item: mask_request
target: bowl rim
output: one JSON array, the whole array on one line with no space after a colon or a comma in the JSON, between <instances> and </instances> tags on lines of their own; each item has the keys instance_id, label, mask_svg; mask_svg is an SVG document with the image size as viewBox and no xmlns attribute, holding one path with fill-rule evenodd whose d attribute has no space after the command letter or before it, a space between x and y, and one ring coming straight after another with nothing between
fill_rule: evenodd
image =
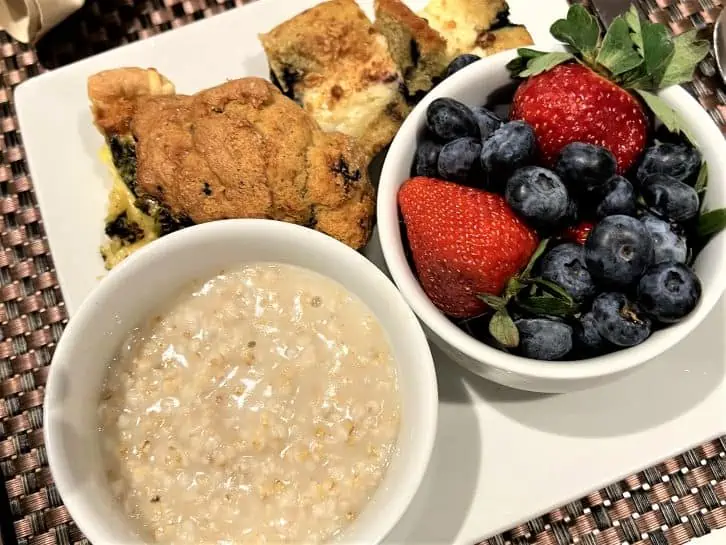
<instances>
[{"instance_id":1,"label":"bowl rim","mask_svg":"<svg viewBox=\"0 0 726 545\"><path fill-rule=\"evenodd\" d=\"M486 366L505 372L537 379L572 382L618 375L651 360L679 342L691 333L713 308L726 288L726 275L721 275L705 289L697 307L685 320L668 328L668 335L648 339L640 345L589 359L564 361L540 361L504 352L486 344L460 329L433 304L423 291L404 254L401 240L397 199L398 188L404 182L395 176L403 160L411 163L412 157L404 157L404 151L409 139L417 139L418 128L427 107L436 98L454 96L494 72L506 71L506 64L516 56L516 49L483 58L465 67L439 84L420 101L406 119L394 138L382 167L377 196L377 223L382 253L387 267L397 287L421 321L442 340L456 350ZM708 133L708 141L719 142L724 151L719 157L720 171L726 173L726 140L709 115L688 92L678 85L660 91L659 95L675 109L688 114L681 116L688 125L698 125ZM722 232L709 242L709 246L719 244L721 250L716 267L726 271L726 233ZM550 44L539 47L535 44L532 48L546 51L556 49Z\"/></svg>"},{"instance_id":2,"label":"bowl rim","mask_svg":"<svg viewBox=\"0 0 726 545\"><path fill-rule=\"evenodd\" d=\"M389 305L395 305L407 318L401 327L408 344L417 348L416 412L421 416L415 423L420 430L419 440L405 457L406 471L402 471L403 478L396 488L391 487L386 493L384 502L385 508L365 526L354 526L354 535L360 545L373 545L379 543L390 533L406 512L421 486L433 453L438 421L438 386L434 363L428 342L419 321L391 280L376 266L361 254L330 236L299 225L268 219L229 219L192 226L167 235L140 249L111 270L80 306L69 322L59 342L50 367L43 410L45 440L48 462L60 495L79 528L92 542L101 544L108 535L99 526L99 516L93 509L85 494L76 488L69 469L68 457L62 446L62 431L52 423L63 410L59 375L71 365L74 357L82 350L84 329L93 319L97 309L110 294L122 290L129 280L153 265L167 253L181 251L196 239L207 240L222 234L244 237L264 237L273 232L290 239L310 238L321 254L329 259L330 267L338 266L341 260L347 261L349 268L360 270L359 274L371 277L378 285L377 290L385 290ZM392 345L399 341L389 333L388 338ZM365 295L355 294L366 304ZM399 431L399 437L406 432L402 427Z\"/></svg>"}]
</instances>

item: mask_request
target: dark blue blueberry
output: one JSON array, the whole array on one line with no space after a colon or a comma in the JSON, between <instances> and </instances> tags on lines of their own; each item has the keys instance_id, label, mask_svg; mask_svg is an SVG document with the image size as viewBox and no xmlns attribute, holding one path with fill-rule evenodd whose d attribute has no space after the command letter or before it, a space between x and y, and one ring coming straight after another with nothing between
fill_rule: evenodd
<instances>
[{"instance_id":1,"label":"dark blue blueberry","mask_svg":"<svg viewBox=\"0 0 726 545\"><path fill-rule=\"evenodd\" d=\"M540 273L541 277L557 284L569 294L575 302L581 303L595 294L595 285L585 263L585 251L581 245L572 243L565 243L554 247L543 256L540 265Z\"/></svg>"},{"instance_id":2,"label":"dark blue blueberry","mask_svg":"<svg viewBox=\"0 0 726 545\"><path fill-rule=\"evenodd\" d=\"M684 183L693 184L697 177L701 164L701 154L695 147L685 143L658 143L646 150L637 171L637 178L641 183L649 176L653 174L664 174Z\"/></svg>"},{"instance_id":3,"label":"dark blue blueberry","mask_svg":"<svg viewBox=\"0 0 726 545\"><path fill-rule=\"evenodd\" d=\"M701 296L702 289L700 280L692 270L682 263L670 262L664 262L652 266L645 271L638 285L637 299L640 306L645 312L661 323L674 323L680 321L695 308Z\"/></svg>"},{"instance_id":4,"label":"dark blue blueberry","mask_svg":"<svg viewBox=\"0 0 726 545\"><path fill-rule=\"evenodd\" d=\"M581 316L575 325L574 329L576 344L577 348L585 355L590 357L606 353L611 350L611 345L599 333L593 312L587 312Z\"/></svg>"},{"instance_id":5,"label":"dark blue blueberry","mask_svg":"<svg viewBox=\"0 0 726 545\"><path fill-rule=\"evenodd\" d=\"M627 287L635 283L647 267L651 264L653 256L653 241L648 231L642 223L633 217L621 215L615 215L604 218L593 229L585 244L585 256L588 269L595 280L609 286Z\"/></svg>"},{"instance_id":6,"label":"dark blue blueberry","mask_svg":"<svg viewBox=\"0 0 726 545\"><path fill-rule=\"evenodd\" d=\"M481 59L482 58L478 56L473 54L462 54L453 59L447 68L444 77L447 78L456 72L469 65Z\"/></svg>"},{"instance_id":7,"label":"dark blue blueberry","mask_svg":"<svg viewBox=\"0 0 726 545\"><path fill-rule=\"evenodd\" d=\"M600 295L593 301L592 312L596 327L601 336L609 342L620 347L630 347L641 343L649 337L652 325L651 320L636 306L630 302L623 293L607 292Z\"/></svg>"},{"instance_id":8,"label":"dark blue blueberry","mask_svg":"<svg viewBox=\"0 0 726 545\"><path fill-rule=\"evenodd\" d=\"M567 186L573 193L583 195L600 189L616 172L616 160L612 153L607 149L587 143L574 142L567 145L562 149L555 165L555 170Z\"/></svg>"},{"instance_id":9,"label":"dark blue blueberry","mask_svg":"<svg viewBox=\"0 0 726 545\"><path fill-rule=\"evenodd\" d=\"M644 216L640 220L649 232L653 241L654 249L653 263L655 264L670 261L681 263L685 263L688 255L688 249L685 237L675 232L670 224L649 214Z\"/></svg>"},{"instance_id":10,"label":"dark blue blueberry","mask_svg":"<svg viewBox=\"0 0 726 545\"><path fill-rule=\"evenodd\" d=\"M699 197L694 188L665 174L653 174L645 178L642 183L641 195L649 209L660 217L676 223L684 222L693 218L699 213Z\"/></svg>"},{"instance_id":11,"label":"dark blue blueberry","mask_svg":"<svg viewBox=\"0 0 726 545\"><path fill-rule=\"evenodd\" d=\"M530 125L522 121L514 121L503 124L483 143L481 155L481 167L490 178L490 185L504 185L508 177L517 169L532 163L535 153L535 134Z\"/></svg>"},{"instance_id":12,"label":"dark blue blueberry","mask_svg":"<svg viewBox=\"0 0 726 545\"><path fill-rule=\"evenodd\" d=\"M542 226L553 225L559 222L566 214L569 202L569 196L564 185L555 173L542 167L531 166L518 169L507 181L505 192L505 198L510 207L522 217L534 224Z\"/></svg>"},{"instance_id":13,"label":"dark blue blueberry","mask_svg":"<svg viewBox=\"0 0 726 545\"><path fill-rule=\"evenodd\" d=\"M418 146L415 153L412 171L412 176L422 176L438 178L438 164L439 156L442 146L441 144L430 140L423 140Z\"/></svg>"},{"instance_id":14,"label":"dark blue blueberry","mask_svg":"<svg viewBox=\"0 0 726 545\"><path fill-rule=\"evenodd\" d=\"M449 142L458 138L469 136L469 137L480 138L479 126L472 111L464 104L456 100L449 98L437 98L428 106L427 113L427 126L431 133L440 141L445 142Z\"/></svg>"},{"instance_id":15,"label":"dark blue blueberry","mask_svg":"<svg viewBox=\"0 0 726 545\"><path fill-rule=\"evenodd\" d=\"M479 168L478 161L482 146L479 139L468 137L464 137L445 144L441 149L438 160L438 171L441 178L448 181L457 182L464 182L472 178Z\"/></svg>"},{"instance_id":16,"label":"dark blue blueberry","mask_svg":"<svg viewBox=\"0 0 726 545\"><path fill-rule=\"evenodd\" d=\"M596 214L598 218L603 218L607 216L620 214L625 215L634 216L636 212L636 197L634 189L631 183L626 179L620 176L615 176L606 182L602 189L602 199L596 208Z\"/></svg>"},{"instance_id":17,"label":"dark blue blueberry","mask_svg":"<svg viewBox=\"0 0 726 545\"><path fill-rule=\"evenodd\" d=\"M571 351L573 344L573 331L571 326L562 322L546 318L524 318L514 321L519 331L520 341L517 351L522 356L534 359L551 361L561 359Z\"/></svg>"},{"instance_id":18,"label":"dark blue blueberry","mask_svg":"<svg viewBox=\"0 0 726 545\"><path fill-rule=\"evenodd\" d=\"M479 106L471 109L476 119L479 126L482 141L488 139L503 123L502 119L495 113L483 106Z\"/></svg>"},{"instance_id":19,"label":"dark blue blueberry","mask_svg":"<svg viewBox=\"0 0 726 545\"><path fill-rule=\"evenodd\" d=\"M579 206L576 199L570 198L566 212L562 220L562 225L570 225L574 224L578 221L579 217Z\"/></svg>"}]
</instances>

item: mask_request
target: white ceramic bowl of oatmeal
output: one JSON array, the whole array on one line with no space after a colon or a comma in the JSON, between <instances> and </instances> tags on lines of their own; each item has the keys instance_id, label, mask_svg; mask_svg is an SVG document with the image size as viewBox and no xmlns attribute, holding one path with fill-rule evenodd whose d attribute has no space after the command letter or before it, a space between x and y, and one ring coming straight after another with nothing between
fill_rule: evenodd
<instances>
[{"instance_id":1,"label":"white ceramic bowl of oatmeal","mask_svg":"<svg viewBox=\"0 0 726 545\"><path fill-rule=\"evenodd\" d=\"M425 473L434 442L438 401L432 356L418 321L391 282L363 256L331 238L300 226L265 220L227 220L184 229L151 244L110 272L72 318L56 350L47 385L44 416L48 459L57 487L78 526L95 545L123 543L352 543L370 545L380 543L405 512Z\"/></svg>"}]
</instances>

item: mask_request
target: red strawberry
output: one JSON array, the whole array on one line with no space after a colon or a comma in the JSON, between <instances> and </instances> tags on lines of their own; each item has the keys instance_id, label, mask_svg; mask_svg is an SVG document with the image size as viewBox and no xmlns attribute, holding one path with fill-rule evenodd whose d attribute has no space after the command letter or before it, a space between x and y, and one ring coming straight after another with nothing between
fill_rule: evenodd
<instances>
[{"instance_id":1,"label":"red strawberry","mask_svg":"<svg viewBox=\"0 0 726 545\"><path fill-rule=\"evenodd\" d=\"M582 221L576 225L567 228L561 233L561 237L569 241L584 245L591 232L594 227L594 223L587 221Z\"/></svg>"},{"instance_id":2,"label":"red strawberry","mask_svg":"<svg viewBox=\"0 0 726 545\"><path fill-rule=\"evenodd\" d=\"M398 201L405 226L416 270L423 289L435 305L446 314L459 318L470 317L484 312L487 306L475 296L479 293L499 295L509 279L520 272L527 264L538 244L537 234L517 217L500 195L426 177L415 177L405 182L399 190Z\"/></svg>"},{"instance_id":3,"label":"red strawberry","mask_svg":"<svg viewBox=\"0 0 726 545\"><path fill-rule=\"evenodd\" d=\"M519 86L513 100L511 118L524 120L533 127L542 159L546 165L552 166L562 148L571 142L585 142L601 146L610 150L616 158L619 173L625 173L640 156L646 145L648 133L648 119L640 102L626 90L581 64L574 63L555 66L550 70L531 77Z\"/></svg>"}]
</instances>

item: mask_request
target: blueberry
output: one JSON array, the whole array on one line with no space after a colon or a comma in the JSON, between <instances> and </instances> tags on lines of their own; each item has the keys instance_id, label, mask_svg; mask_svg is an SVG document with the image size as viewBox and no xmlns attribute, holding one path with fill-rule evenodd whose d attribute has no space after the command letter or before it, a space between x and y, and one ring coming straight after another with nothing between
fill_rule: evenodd
<instances>
[{"instance_id":1,"label":"blueberry","mask_svg":"<svg viewBox=\"0 0 726 545\"><path fill-rule=\"evenodd\" d=\"M473 54L462 54L453 59L447 68L444 77L447 78L456 72L469 65L481 59L482 58L478 56Z\"/></svg>"},{"instance_id":2,"label":"blueberry","mask_svg":"<svg viewBox=\"0 0 726 545\"><path fill-rule=\"evenodd\" d=\"M658 143L646 150L637 171L637 178L641 183L649 176L653 174L664 174L684 183L694 183L701 166L701 154L695 147L685 143Z\"/></svg>"},{"instance_id":3,"label":"blueberry","mask_svg":"<svg viewBox=\"0 0 726 545\"><path fill-rule=\"evenodd\" d=\"M530 125L522 121L514 121L503 124L483 143L481 155L481 166L490 179L490 184L502 183L516 170L531 163L535 154L535 134Z\"/></svg>"},{"instance_id":4,"label":"blueberry","mask_svg":"<svg viewBox=\"0 0 726 545\"><path fill-rule=\"evenodd\" d=\"M595 280L607 285L625 287L634 284L652 261L653 255L653 242L648 231L642 223L633 217L621 215L615 215L604 218L593 229L585 244L585 257L588 269Z\"/></svg>"},{"instance_id":5,"label":"blueberry","mask_svg":"<svg viewBox=\"0 0 726 545\"><path fill-rule=\"evenodd\" d=\"M655 264L670 261L681 263L687 262L688 250L687 243L685 237L675 232L670 224L651 215L645 215L640 220L649 232L653 241L654 249L654 254L653 263Z\"/></svg>"},{"instance_id":6,"label":"blueberry","mask_svg":"<svg viewBox=\"0 0 726 545\"><path fill-rule=\"evenodd\" d=\"M689 314L696 306L701 296L702 289L700 281L696 274L688 267L682 263L670 262L664 262L649 267L642 276L638 285L637 298L640 307L648 314L661 323L674 323L679 321Z\"/></svg>"},{"instance_id":7,"label":"blueberry","mask_svg":"<svg viewBox=\"0 0 726 545\"><path fill-rule=\"evenodd\" d=\"M596 214L599 219L607 216L620 214L625 215L634 216L636 212L636 197L634 189L631 183L626 179L620 176L615 176L606 182L602 189L602 199L596 208Z\"/></svg>"},{"instance_id":8,"label":"blueberry","mask_svg":"<svg viewBox=\"0 0 726 545\"><path fill-rule=\"evenodd\" d=\"M476 138L480 137L479 127L473 113L467 106L460 102L450 98L438 98L429 105L427 111L427 125L432 134L439 140L443 142L448 142L459 138L468 136Z\"/></svg>"},{"instance_id":9,"label":"blueberry","mask_svg":"<svg viewBox=\"0 0 726 545\"><path fill-rule=\"evenodd\" d=\"M569 353L573 345L573 331L571 326L562 322L546 318L523 318L515 321L520 337L520 342L517 353L525 357L541 360L559 360Z\"/></svg>"},{"instance_id":10,"label":"blueberry","mask_svg":"<svg viewBox=\"0 0 726 545\"><path fill-rule=\"evenodd\" d=\"M502 119L495 113L483 106L479 106L471 109L476 119L479 126L481 139L484 140L488 139L503 123Z\"/></svg>"},{"instance_id":11,"label":"blueberry","mask_svg":"<svg viewBox=\"0 0 726 545\"><path fill-rule=\"evenodd\" d=\"M570 190L577 194L586 194L601 188L607 181L615 175L616 169L616 160L612 153L607 149L587 143L574 142L567 145L562 149L555 165L555 170Z\"/></svg>"},{"instance_id":12,"label":"blueberry","mask_svg":"<svg viewBox=\"0 0 726 545\"><path fill-rule=\"evenodd\" d=\"M478 160L482 147L481 142L477 139L469 137L463 137L455 140L444 145L441 149L438 159L438 170L440 177L446 180L454 182L464 182L472 178L478 169Z\"/></svg>"},{"instance_id":13,"label":"blueberry","mask_svg":"<svg viewBox=\"0 0 726 545\"><path fill-rule=\"evenodd\" d=\"M595 294L595 286L592 278L586 266L584 249L581 245L572 243L563 243L553 248L543 256L540 265L540 273L541 277L557 284L569 294L575 302L581 303Z\"/></svg>"},{"instance_id":14,"label":"blueberry","mask_svg":"<svg viewBox=\"0 0 726 545\"><path fill-rule=\"evenodd\" d=\"M596 321L592 312L587 312L581 316L575 325L574 329L576 344L577 348L587 356L593 356L602 354L608 352L611 347L609 343L602 336L599 332L597 326Z\"/></svg>"},{"instance_id":15,"label":"blueberry","mask_svg":"<svg viewBox=\"0 0 726 545\"><path fill-rule=\"evenodd\" d=\"M643 199L650 210L660 217L673 222L682 222L692 219L699 213L699 197L694 188L665 174L652 174L643 179L641 193Z\"/></svg>"},{"instance_id":16,"label":"blueberry","mask_svg":"<svg viewBox=\"0 0 726 545\"><path fill-rule=\"evenodd\" d=\"M562 219L568 210L569 198L565 186L554 172L541 167L532 166L519 169L510 177L506 184L505 197L507 202L512 209L525 219L537 225L554 225Z\"/></svg>"},{"instance_id":17,"label":"blueberry","mask_svg":"<svg viewBox=\"0 0 726 545\"><path fill-rule=\"evenodd\" d=\"M431 140L423 140L416 149L412 170L412 176L422 176L438 178L438 161L442 145Z\"/></svg>"},{"instance_id":18,"label":"blueberry","mask_svg":"<svg viewBox=\"0 0 726 545\"><path fill-rule=\"evenodd\" d=\"M636 306L630 302L623 293L607 292L600 295L593 301L592 312L597 330L604 339L611 343L620 347L630 347L641 343L649 337L652 325L651 320Z\"/></svg>"},{"instance_id":19,"label":"blueberry","mask_svg":"<svg viewBox=\"0 0 726 545\"><path fill-rule=\"evenodd\" d=\"M576 199L570 198L566 212L562 219L562 225L571 225L577 222L579 218L579 206Z\"/></svg>"}]
</instances>

